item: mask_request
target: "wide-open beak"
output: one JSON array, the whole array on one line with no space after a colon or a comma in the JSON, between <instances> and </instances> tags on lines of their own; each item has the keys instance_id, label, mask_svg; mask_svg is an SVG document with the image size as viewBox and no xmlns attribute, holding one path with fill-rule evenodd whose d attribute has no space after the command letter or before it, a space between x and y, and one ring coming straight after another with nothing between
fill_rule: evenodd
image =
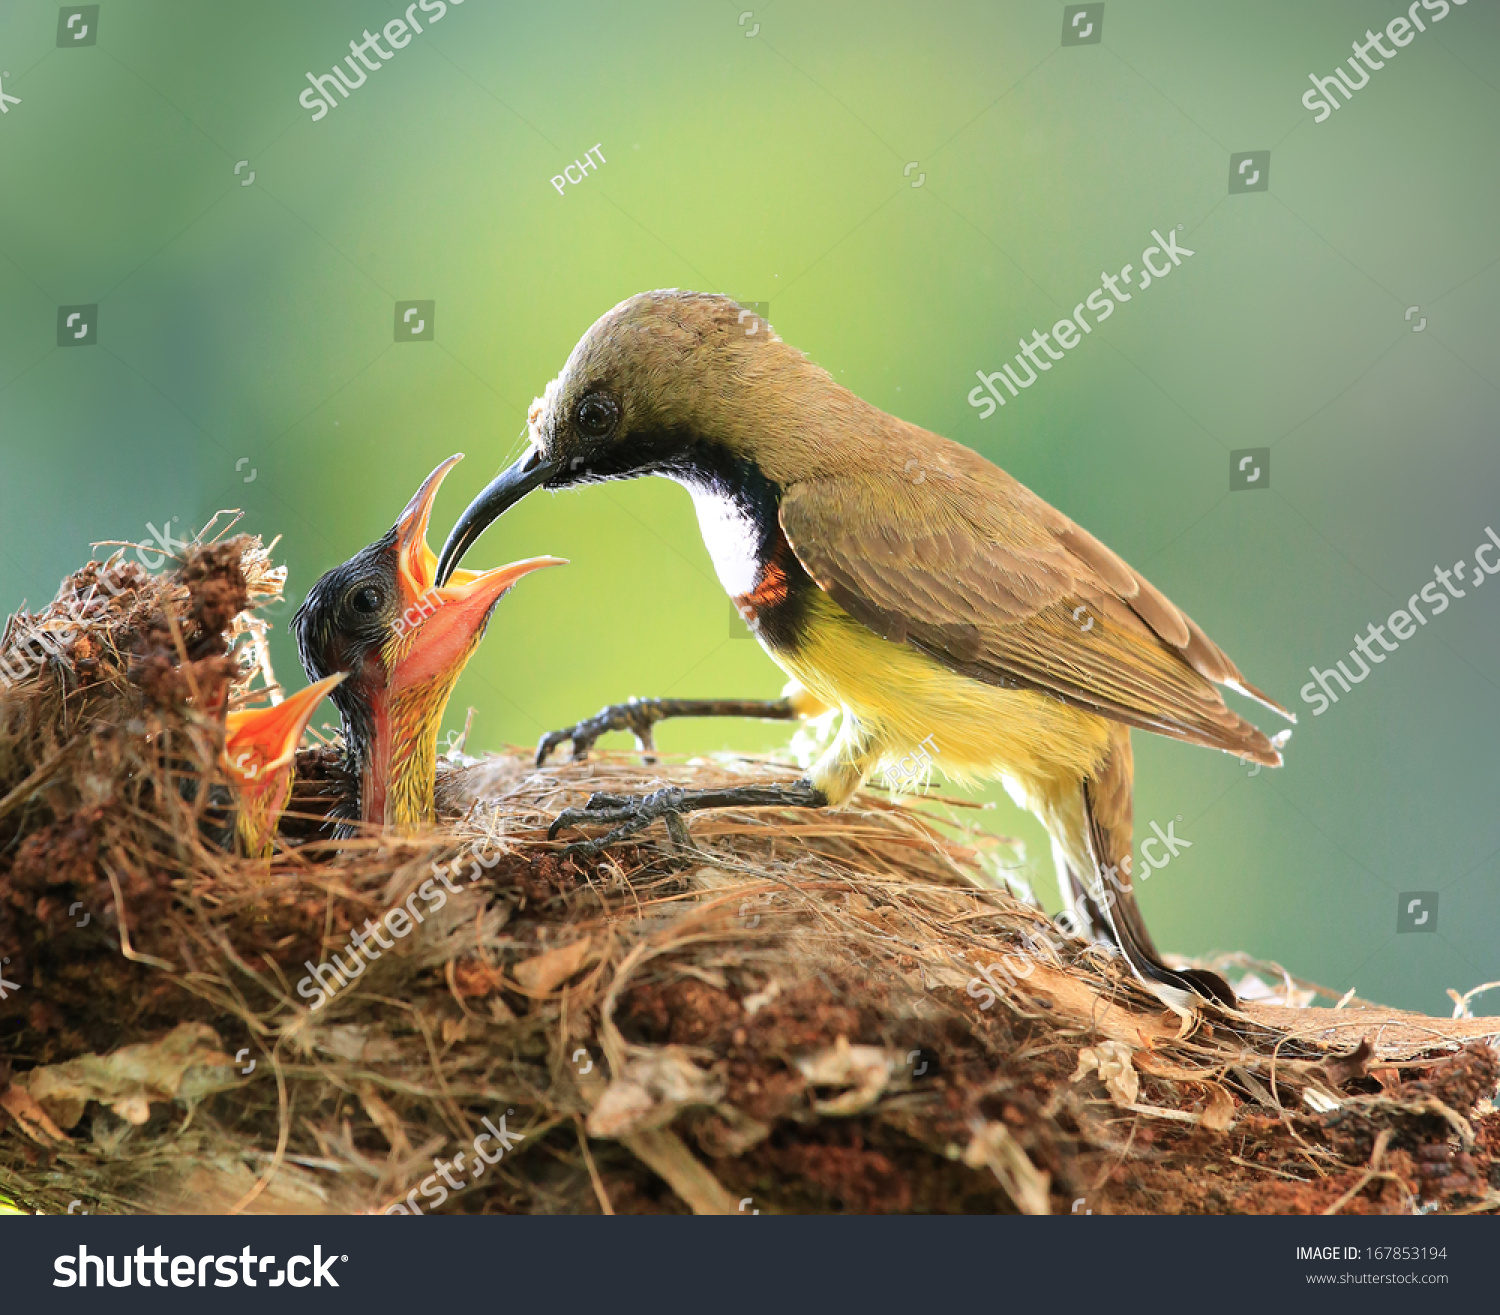
<instances>
[{"instance_id":1,"label":"wide-open beak","mask_svg":"<svg viewBox=\"0 0 1500 1315\"><path fill-rule=\"evenodd\" d=\"M513 464L498 476L474 499L450 532L436 565L435 582L443 586L455 575L457 565L467 549L491 523L530 492L543 484L559 470L561 464L546 460L537 448L532 447Z\"/></svg>"},{"instance_id":2,"label":"wide-open beak","mask_svg":"<svg viewBox=\"0 0 1500 1315\"><path fill-rule=\"evenodd\" d=\"M267 708L240 709L227 714L223 761L232 783L242 789L254 789L282 770L290 767L306 727L319 704L347 675L341 672L320 681Z\"/></svg>"},{"instance_id":3,"label":"wide-open beak","mask_svg":"<svg viewBox=\"0 0 1500 1315\"><path fill-rule=\"evenodd\" d=\"M268 708L243 709L227 713L223 764L237 799L236 833L242 850L249 857L267 857L273 852L275 832L291 792L295 753L310 719L324 698L347 674L341 672L318 682Z\"/></svg>"},{"instance_id":4,"label":"wide-open beak","mask_svg":"<svg viewBox=\"0 0 1500 1315\"><path fill-rule=\"evenodd\" d=\"M430 474L396 522L400 613L394 625L390 671L393 691L421 685L461 667L481 635L490 614L499 599L525 575L545 567L566 564L564 559L543 556L516 562L487 571L451 570L444 584L438 584L439 562L425 541L433 503L445 475L462 459L461 453L444 461Z\"/></svg>"}]
</instances>

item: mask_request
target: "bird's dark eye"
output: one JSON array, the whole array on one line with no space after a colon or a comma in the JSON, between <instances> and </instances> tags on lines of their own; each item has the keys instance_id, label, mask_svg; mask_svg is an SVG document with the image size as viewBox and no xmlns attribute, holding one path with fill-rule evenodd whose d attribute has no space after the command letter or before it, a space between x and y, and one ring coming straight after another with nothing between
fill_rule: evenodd
<instances>
[{"instance_id":1,"label":"bird's dark eye","mask_svg":"<svg viewBox=\"0 0 1500 1315\"><path fill-rule=\"evenodd\" d=\"M593 438L607 437L614 429L619 419L620 409L614 398L604 393L594 392L586 395L578 402L575 412L575 424L581 432Z\"/></svg>"},{"instance_id":2,"label":"bird's dark eye","mask_svg":"<svg viewBox=\"0 0 1500 1315\"><path fill-rule=\"evenodd\" d=\"M370 614L379 610L383 602L382 592L377 587L367 586L356 591L351 598L351 604L356 611L366 614Z\"/></svg>"}]
</instances>

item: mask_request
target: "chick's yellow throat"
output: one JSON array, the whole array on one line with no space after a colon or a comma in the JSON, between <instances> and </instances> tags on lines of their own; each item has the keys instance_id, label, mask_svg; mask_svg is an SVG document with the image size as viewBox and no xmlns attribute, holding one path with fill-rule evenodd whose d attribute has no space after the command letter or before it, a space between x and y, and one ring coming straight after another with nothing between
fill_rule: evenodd
<instances>
[{"instance_id":1,"label":"chick's yellow throat","mask_svg":"<svg viewBox=\"0 0 1500 1315\"><path fill-rule=\"evenodd\" d=\"M389 742L385 760L390 765L384 800L386 829L408 835L435 821L435 800L436 748L442 717L460 675L479 640L477 633L458 659L420 683L394 691L383 731ZM401 639L388 646L387 661L389 667L399 657L389 650L400 648Z\"/></svg>"}]
</instances>

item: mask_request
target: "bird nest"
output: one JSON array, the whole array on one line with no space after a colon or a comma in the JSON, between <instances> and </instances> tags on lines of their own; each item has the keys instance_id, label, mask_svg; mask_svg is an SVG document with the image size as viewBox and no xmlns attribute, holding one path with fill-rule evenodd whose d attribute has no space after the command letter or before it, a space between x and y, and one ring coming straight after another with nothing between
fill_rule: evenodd
<instances>
[{"instance_id":1,"label":"bird nest","mask_svg":"<svg viewBox=\"0 0 1500 1315\"><path fill-rule=\"evenodd\" d=\"M1233 975L1245 1003L1184 1019L1163 1010L1105 949L1064 937L1005 872L1014 850L968 823L958 801L902 802L866 791L843 811L729 810L694 816L690 833L657 828L591 857L546 839L548 821L592 792L791 780L790 766L732 759L647 765L619 755L535 771L527 754L448 755L440 767L440 824L424 835L331 842L319 823L339 771L336 741L300 752L298 789L274 860L242 859L224 848L223 714L271 680L256 608L278 597L282 577L256 538L196 544L159 576L117 557L75 573L45 611L10 618L0 652L0 1191L30 1211L552 1213L747 1212L1476 1212L1500 1206L1495 1019L1430 1019L1340 999L1237 955L1206 964ZM355 938L384 947L359 959Z\"/></svg>"}]
</instances>

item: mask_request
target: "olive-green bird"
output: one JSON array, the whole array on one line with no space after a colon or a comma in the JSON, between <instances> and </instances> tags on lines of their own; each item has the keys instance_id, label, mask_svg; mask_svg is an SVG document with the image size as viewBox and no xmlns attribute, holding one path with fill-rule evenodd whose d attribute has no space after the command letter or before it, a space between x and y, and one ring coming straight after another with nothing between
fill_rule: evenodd
<instances>
[{"instance_id":1,"label":"olive-green bird","mask_svg":"<svg viewBox=\"0 0 1500 1315\"><path fill-rule=\"evenodd\" d=\"M797 784L712 791L663 790L642 798L602 796L559 816L552 830L584 823L616 823L601 845L668 815L725 805L840 806L878 768L922 751L951 780L1000 779L1051 835L1061 886L1077 922L1119 948L1139 976L1179 1010L1196 994L1235 999L1217 974L1165 966L1141 918L1129 876L1132 841L1132 726L1279 767L1286 730L1273 740L1227 707L1215 686L1226 686L1296 720L1243 678L1234 664L1187 616L1108 548L1002 470L967 448L882 412L849 391L726 296L659 290L625 300L591 326L529 414L529 449L473 502L451 533L438 562L441 582L483 528L529 492L662 474L688 489L719 578L764 648L793 681L779 703L634 701L543 739L538 760L565 738L583 750L606 729L632 729L648 745L651 723L665 715L725 712L790 718L837 708L842 718L828 750Z\"/></svg>"}]
</instances>

